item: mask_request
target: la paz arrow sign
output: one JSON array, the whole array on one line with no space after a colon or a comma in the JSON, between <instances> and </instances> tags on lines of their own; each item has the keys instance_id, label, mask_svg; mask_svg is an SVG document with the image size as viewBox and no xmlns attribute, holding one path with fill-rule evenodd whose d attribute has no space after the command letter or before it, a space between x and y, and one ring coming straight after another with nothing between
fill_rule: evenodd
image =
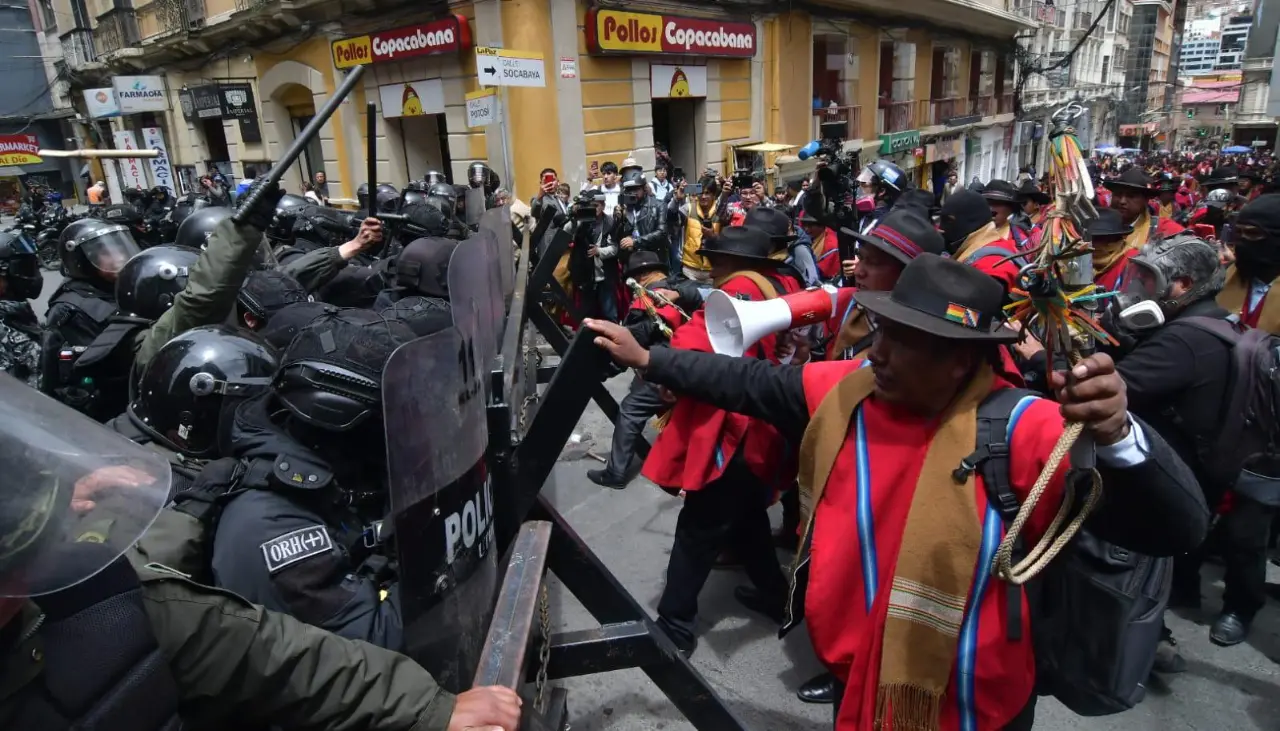
<instances>
[{"instance_id":1,"label":"la paz arrow sign","mask_svg":"<svg viewBox=\"0 0 1280 731\"><path fill-rule=\"evenodd\" d=\"M476 47L476 64L479 82L482 87L497 86L530 87L546 87L545 62L541 54L488 47Z\"/></svg>"}]
</instances>

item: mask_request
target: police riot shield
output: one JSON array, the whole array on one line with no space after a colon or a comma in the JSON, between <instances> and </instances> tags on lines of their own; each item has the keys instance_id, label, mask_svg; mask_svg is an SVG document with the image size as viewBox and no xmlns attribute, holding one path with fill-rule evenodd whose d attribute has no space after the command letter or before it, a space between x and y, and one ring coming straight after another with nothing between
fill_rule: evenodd
<instances>
[{"instance_id":1,"label":"police riot shield","mask_svg":"<svg viewBox=\"0 0 1280 731\"><path fill-rule=\"evenodd\" d=\"M461 327L468 317L474 316L476 331L476 353L483 372L487 373L498 350L498 341L504 309L495 251L497 244L492 234L485 232L473 235L457 246L449 261L448 278L450 301L454 316L455 327Z\"/></svg>"},{"instance_id":2,"label":"police riot shield","mask_svg":"<svg viewBox=\"0 0 1280 731\"><path fill-rule=\"evenodd\" d=\"M466 224L470 227L474 228L478 226L487 208L487 197L484 189L472 187L467 189L464 198L464 211Z\"/></svg>"},{"instance_id":3,"label":"police riot shield","mask_svg":"<svg viewBox=\"0 0 1280 731\"><path fill-rule=\"evenodd\" d=\"M509 302L514 291L514 259L513 236L510 207L507 205L484 212L479 227L480 231L493 233L497 242L497 257L499 279L504 303Z\"/></svg>"},{"instance_id":4,"label":"police riot shield","mask_svg":"<svg viewBox=\"0 0 1280 731\"><path fill-rule=\"evenodd\" d=\"M148 529L169 497L171 470L166 459L154 451L138 445L8 375L0 374L0 463L5 471L4 487L0 492L0 598L36 597L67 589L96 575L119 558Z\"/></svg>"},{"instance_id":5,"label":"police riot shield","mask_svg":"<svg viewBox=\"0 0 1280 731\"><path fill-rule=\"evenodd\" d=\"M494 543L493 500L485 458L487 432L483 382L479 361L475 313L467 313L460 324L403 345L393 353L384 369L383 392L391 520L399 565L399 587L406 654L427 669L444 688L455 693L468 689L479 661L499 577Z\"/></svg>"}]
</instances>

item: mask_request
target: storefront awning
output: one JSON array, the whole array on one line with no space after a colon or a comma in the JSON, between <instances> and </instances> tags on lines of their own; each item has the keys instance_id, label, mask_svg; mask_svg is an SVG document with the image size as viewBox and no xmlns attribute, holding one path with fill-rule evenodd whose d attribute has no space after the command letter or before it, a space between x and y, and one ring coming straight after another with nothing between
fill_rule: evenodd
<instances>
[{"instance_id":1,"label":"storefront awning","mask_svg":"<svg viewBox=\"0 0 1280 731\"><path fill-rule=\"evenodd\" d=\"M0 177L17 177L25 174L24 170L20 167L16 166L0 166Z\"/></svg>"},{"instance_id":2,"label":"storefront awning","mask_svg":"<svg viewBox=\"0 0 1280 731\"><path fill-rule=\"evenodd\" d=\"M778 143L757 143L734 148L739 151L768 153L769 152L780 152L788 150L795 149L798 145L789 145Z\"/></svg>"}]
</instances>

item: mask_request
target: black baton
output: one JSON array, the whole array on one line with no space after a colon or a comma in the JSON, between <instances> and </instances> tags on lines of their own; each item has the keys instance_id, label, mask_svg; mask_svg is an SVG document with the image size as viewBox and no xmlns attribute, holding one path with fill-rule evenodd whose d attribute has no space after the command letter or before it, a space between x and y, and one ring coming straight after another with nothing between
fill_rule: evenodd
<instances>
[{"instance_id":1,"label":"black baton","mask_svg":"<svg viewBox=\"0 0 1280 731\"><path fill-rule=\"evenodd\" d=\"M293 164L355 86L365 71L365 66L356 66L351 69L344 80L307 125L297 136L285 153L273 166L266 175L267 183L253 188L248 193L246 199L242 201L232 219L237 225L244 222L242 213L255 205L266 185L278 183L285 173Z\"/></svg>"},{"instance_id":2,"label":"black baton","mask_svg":"<svg viewBox=\"0 0 1280 731\"><path fill-rule=\"evenodd\" d=\"M369 191L368 200L368 208L365 215L373 215L376 208L377 169L376 142L376 103L368 102L366 106L366 131L367 143L366 147L367 161L367 183Z\"/></svg>"}]
</instances>

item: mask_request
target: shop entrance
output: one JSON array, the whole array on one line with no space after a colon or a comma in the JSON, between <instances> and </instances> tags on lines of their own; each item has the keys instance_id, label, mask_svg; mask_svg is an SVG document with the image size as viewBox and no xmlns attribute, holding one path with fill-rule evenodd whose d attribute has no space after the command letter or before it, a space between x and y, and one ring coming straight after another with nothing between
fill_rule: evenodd
<instances>
[{"instance_id":1,"label":"shop entrance","mask_svg":"<svg viewBox=\"0 0 1280 731\"><path fill-rule=\"evenodd\" d=\"M452 161L448 146L448 132L445 114L422 114L395 118L397 128L401 138L404 169L409 180L421 180L426 172L433 170L443 173L447 179L452 180Z\"/></svg>"},{"instance_id":2,"label":"shop entrance","mask_svg":"<svg viewBox=\"0 0 1280 731\"><path fill-rule=\"evenodd\" d=\"M210 162L221 170L219 163L230 163L229 151L222 120L219 116L219 118L206 119L200 120L200 125L208 152Z\"/></svg>"},{"instance_id":3,"label":"shop entrance","mask_svg":"<svg viewBox=\"0 0 1280 731\"><path fill-rule=\"evenodd\" d=\"M653 133L655 146L667 150L672 168L681 168L690 182L696 182L705 164L699 153L705 150L705 133L706 121L705 100L700 98L653 98L652 103Z\"/></svg>"}]
</instances>

